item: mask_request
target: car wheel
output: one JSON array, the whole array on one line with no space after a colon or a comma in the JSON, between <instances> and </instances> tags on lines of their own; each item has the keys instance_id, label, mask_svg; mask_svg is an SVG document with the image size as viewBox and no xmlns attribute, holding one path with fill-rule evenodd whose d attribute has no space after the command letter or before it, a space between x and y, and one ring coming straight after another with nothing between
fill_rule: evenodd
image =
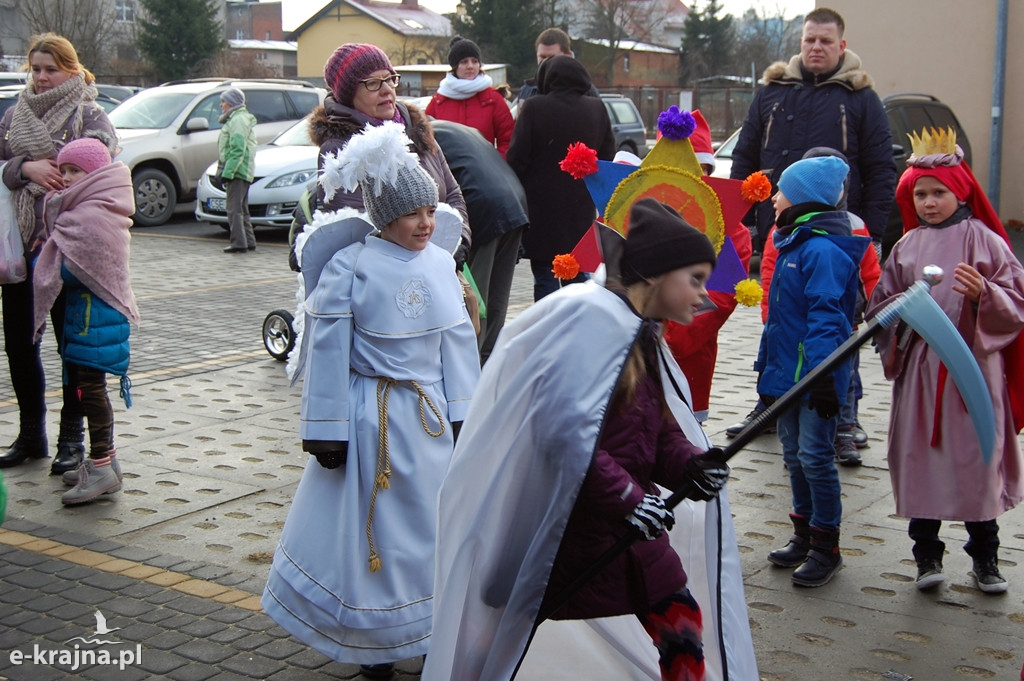
<instances>
[{"instance_id":1,"label":"car wheel","mask_svg":"<svg viewBox=\"0 0 1024 681\"><path fill-rule=\"evenodd\" d=\"M156 226L164 224L171 218L177 202L176 189L170 178L163 172L154 168L146 168L136 172L133 177L136 206L136 212L133 217L135 224L143 226Z\"/></svg>"},{"instance_id":2,"label":"car wheel","mask_svg":"<svg viewBox=\"0 0 1024 681\"><path fill-rule=\"evenodd\" d=\"M285 361L295 344L295 335L293 327L293 315L286 310L278 309L268 314L264 320L262 328L263 341L268 353L278 361Z\"/></svg>"},{"instance_id":3,"label":"car wheel","mask_svg":"<svg viewBox=\"0 0 1024 681\"><path fill-rule=\"evenodd\" d=\"M618 151L623 151L631 153L637 156L637 148L630 142L624 142L618 146Z\"/></svg>"}]
</instances>

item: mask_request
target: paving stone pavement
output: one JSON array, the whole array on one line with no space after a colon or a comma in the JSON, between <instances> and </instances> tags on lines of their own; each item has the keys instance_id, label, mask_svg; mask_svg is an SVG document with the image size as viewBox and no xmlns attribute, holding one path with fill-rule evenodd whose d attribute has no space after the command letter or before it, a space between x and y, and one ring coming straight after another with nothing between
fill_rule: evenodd
<instances>
[{"instance_id":1,"label":"paving stone pavement","mask_svg":"<svg viewBox=\"0 0 1024 681\"><path fill-rule=\"evenodd\" d=\"M132 337L133 409L127 410L113 391L118 449L125 475L124 490L89 505L65 510L58 497L65 488L43 460L3 471L9 490L8 516L0 534L0 679L57 679L75 676L92 679L286 679L359 678L357 666L336 664L294 640L259 611L258 595L305 460L297 445L299 390L288 385L283 366L264 351L259 331L266 312L294 307L294 276L286 269L284 245L262 242L256 253L225 257L222 239L198 229L193 237L138 230L133 241L133 277L144 322ZM789 487L775 436L762 435L734 459L730 493L741 552L750 619L763 680L830 679L1017 679L1024 652L1024 539L1019 510L1001 517L1001 568L1011 583L1009 594L993 597L980 593L967 575L970 559L960 550L967 536L961 524L945 525L947 583L933 593L917 593L905 520L895 516L884 455L890 390L869 347L861 355L865 387L859 420L871 436L861 469L840 469L844 496L843 551L845 567L829 585L811 591L794 589L785 570L770 568L763 556L788 538ZM705 426L715 442L725 443L724 428L742 418L751 407L754 356L761 324L756 310L741 308L722 331L711 418ZM141 662L124 667L51 665L30 662L33 649L72 650L72 638L92 633L97 608L106 618L121 651L141 646ZM17 410L6 372L0 378L0 442L12 441L17 431ZM49 436L56 442L59 365L50 337L43 344L50 391ZM509 313L517 314L533 300L528 264L518 267ZM400 662L397 678L418 678L420 660ZM11 662L15 650L29 654L21 665Z\"/></svg>"}]
</instances>

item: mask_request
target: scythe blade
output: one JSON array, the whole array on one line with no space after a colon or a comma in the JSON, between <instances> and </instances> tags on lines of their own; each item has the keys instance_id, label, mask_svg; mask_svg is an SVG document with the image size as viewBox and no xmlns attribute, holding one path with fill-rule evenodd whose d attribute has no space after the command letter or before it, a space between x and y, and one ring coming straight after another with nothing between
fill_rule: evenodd
<instances>
[{"instance_id":1,"label":"scythe blade","mask_svg":"<svg viewBox=\"0 0 1024 681\"><path fill-rule=\"evenodd\" d=\"M927 291L919 290L911 293L900 311L900 318L919 335L939 357L948 370L966 405L980 444L983 461L987 466L992 458L995 442L995 421L993 404L989 390L976 359L957 329Z\"/></svg>"}]
</instances>

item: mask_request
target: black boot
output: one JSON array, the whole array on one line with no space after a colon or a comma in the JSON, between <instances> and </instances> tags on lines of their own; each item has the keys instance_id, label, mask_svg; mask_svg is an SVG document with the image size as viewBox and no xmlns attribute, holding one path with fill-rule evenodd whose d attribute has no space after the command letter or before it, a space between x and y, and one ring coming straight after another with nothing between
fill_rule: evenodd
<instances>
[{"instance_id":1,"label":"black boot","mask_svg":"<svg viewBox=\"0 0 1024 681\"><path fill-rule=\"evenodd\" d=\"M805 560L810 548L810 533L809 518L791 513L790 518L794 528L794 533L790 538L787 545L783 548L774 550L768 554L768 561L777 566L789 568L800 566Z\"/></svg>"},{"instance_id":2,"label":"black boot","mask_svg":"<svg viewBox=\"0 0 1024 681\"><path fill-rule=\"evenodd\" d=\"M0 455L0 468L17 466L29 459L39 459L48 457L46 435L40 432L32 434L22 431L4 454Z\"/></svg>"},{"instance_id":3,"label":"black boot","mask_svg":"<svg viewBox=\"0 0 1024 681\"><path fill-rule=\"evenodd\" d=\"M85 451L84 442L84 429L81 422L70 424L61 422L56 454L51 465L50 475L60 475L67 471L74 470L82 463Z\"/></svg>"},{"instance_id":4,"label":"black boot","mask_svg":"<svg viewBox=\"0 0 1024 681\"><path fill-rule=\"evenodd\" d=\"M810 549L807 558L801 566L795 570L792 576L792 581L796 586L813 587L821 586L829 582L842 566L842 559L839 549L839 528L832 530L826 530L810 526Z\"/></svg>"}]
</instances>

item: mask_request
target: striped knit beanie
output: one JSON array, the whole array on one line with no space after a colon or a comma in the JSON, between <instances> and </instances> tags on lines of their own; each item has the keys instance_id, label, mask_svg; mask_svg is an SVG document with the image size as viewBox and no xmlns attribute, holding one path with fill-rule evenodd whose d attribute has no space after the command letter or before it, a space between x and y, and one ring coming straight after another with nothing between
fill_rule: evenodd
<instances>
[{"instance_id":1,"label":"striped knit beanie","mask_svg":"<svg viewBox=\"0 0 1024 681\"><path fill-rule=\"evenodd\" d=\"M359 82L378 70L386 70L393 74L395 72L387 55L379 48L371 44L353 43L346 43L337 48L327 61L324 68L324 78L336 101L342 105L351 107Z\"/></svg>"}]
</instances>

